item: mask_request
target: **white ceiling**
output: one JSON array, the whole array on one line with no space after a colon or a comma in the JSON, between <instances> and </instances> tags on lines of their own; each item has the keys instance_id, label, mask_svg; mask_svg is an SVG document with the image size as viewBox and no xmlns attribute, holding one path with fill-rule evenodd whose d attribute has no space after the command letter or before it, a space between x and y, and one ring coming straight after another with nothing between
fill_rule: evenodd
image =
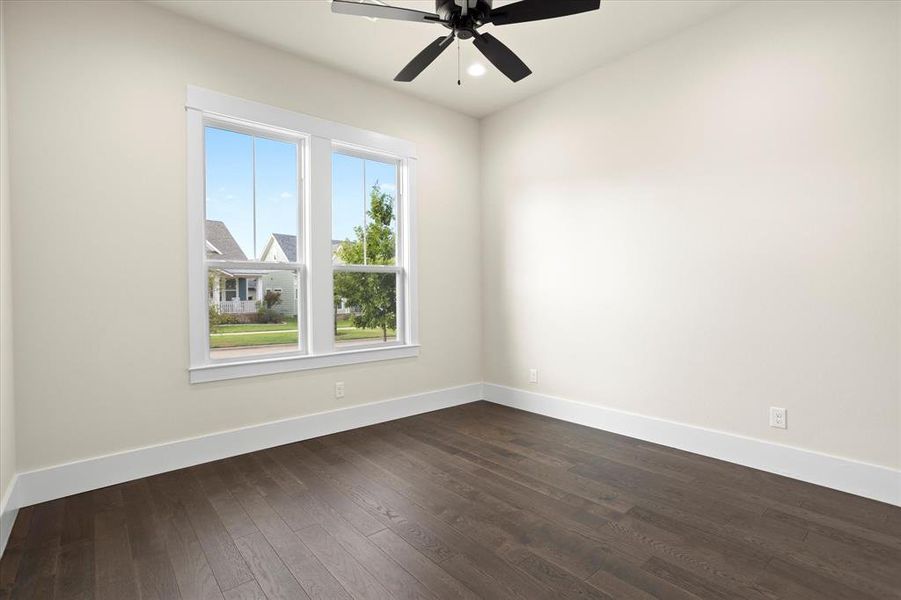
<instances>
[{"instance_id":1,"label":"white ceiling","mask_svg":"<svg viewBox=\"0 0 901 600\"><path fill-rule=\"evenodd\" d=\"M602 0L601 10L564 18L498 27L487 25L481 31L489 31L516 52L534 73L514 85L482 58L469 41L461 42L464 74L463 85L457 86L457 48L448 49L412 83L395 83L392 78L424 47L447 31L441 25L370 19L331 13L329 0L150 0L150 3L220 28L452 108L479 118L555 85L737 5L739 0ZM386 0L387 4L434 12L433 0ZM465 74L465 67L479 61L488 67L487 73L478 79ZM496 0L495 7L511 1Z\"/></svg>"}]
</instances>

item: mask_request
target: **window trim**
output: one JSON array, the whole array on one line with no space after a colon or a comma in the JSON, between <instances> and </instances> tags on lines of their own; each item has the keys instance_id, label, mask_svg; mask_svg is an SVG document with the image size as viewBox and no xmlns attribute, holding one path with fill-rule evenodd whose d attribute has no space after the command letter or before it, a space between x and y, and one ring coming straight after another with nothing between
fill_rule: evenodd
<instances>
[{"instance_id":1,"label":"window trim","mask_svg":"<svg viewBox=\"0 0 901 600\"><path fill-rule=\"evenodd\" d=\"M188 289L189 319L189 381L196 383L419 356L417 273L415 249L416 216L415 202L416 147L404 140L188 85L186 107L187 144ZM218 126L223 128L276 139L286 137L299 143L299 233L298 263L266 263L266 267L298 273L299 328L302 341L297 351L235 359L212 359L209 355L207 268L218 262L205 257L205 159L204 126ZM341 152L350 152L371 158L392 159L398 164L398 264L389 268L399 274L398 322L403 324L403 339L397 343L336 349L333 333L333 266L331 252L331 153L339 147Z\"/></svg>"}]
</instances>

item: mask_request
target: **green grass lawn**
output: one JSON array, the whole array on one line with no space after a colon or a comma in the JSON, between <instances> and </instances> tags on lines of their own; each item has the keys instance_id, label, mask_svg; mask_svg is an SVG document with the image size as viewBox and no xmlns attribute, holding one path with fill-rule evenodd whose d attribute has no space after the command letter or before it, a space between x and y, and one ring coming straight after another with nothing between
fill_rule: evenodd
<instances>
[{"instance_id":1,"label":"green grass lawn","mask_svg":"<svg viewBox=\"0 0 901 600\"><path fill-rule=\"evenodd\" d=\"M297 344L298 338L297 323L296 319L289 319L285 323L275 324L247 324L225 325L218 326L210 337L210 347L215 349L290 344ZM382 331L378 329L359 329L354 327L351 320L347 319L338 321L338 332L336 336L336 342L367 340L380 341L382 337ZM395 331L388 329L388 336L390 342L396 335Z\"/></svg>"},{"instance_id":2,"label":"green grass lawn","mask_svg":"<svg viewBox=\"0 0 901 600\"><path fill-rule=\"evenodd\" d=\"M268 331L297 330L297 322L296 318L292 318L283 323L260 324L256 323L225 325L219 325L213 333L219 333L223 334L232 333L260 331Z\"/></svg>"},{"instance_id":3,"label":"green grass lawn","mask_svg":"<svg viewBox=\"0 0 901 600\"><path fill-rule=\"evenodd\" d=\"M225 348L287 344L297 344L299 334L295 331L289 331L270 333L262 333L247 335L226 335L210 336L210 348Z\"/></svg>"},{"instance_id":4,"label":"green grass lawn","mask_svg":"<svg viewBox=\"0 0 901 600\"><path fill-rule=\"evenodd\" d=\"M382 330L377 328L369 329L361 329L355 328L351 319L342 319L337 322L338 331L336 335L336 342L372 339L381 341L382 337ZM392 328L387 331L389 341L396 337L396 333Z\"/></svg>"},{"instance_id":5,"label":"green grass lawn","mask_svg":"<svg viewBox=\"0 0 901 600\"><path fill-rule=\"evenodd\" d=\"M210 341L210 347L214 349L289 344L297 344L298 339L297 322L296 318L290 318L282 323L254 323L223 325L218 326L211 332Z\"/></svg>"},{"instance_id":6,"label":"green grass lawn","mask_svg":"<svg viewBox=\"0 0 901 600\"><path fill-rule=\"evenodd\" d=\"M297 344L297 319L289 319L283 323L242 323L238 325L219 325L210 337L210 348L244 348L250 346L270 346L282 344ZM334 337L337 343L364 340L370 340L377 341L382 339L382 329L357 329L349 318L338 321L338 334ZM388 329L388 339L392 340L397 335L393 329Z\"/></svg>"},{"instance_id":7,"label":"green grass lawn","mask_svg":"<svg viewBox=\"0 0 901 600\"><path fill-rule=\"evenodd\" d=\"M382 337L382 331L379 329L354 329L352 330L340 330L336 336L336 342L359 340L368 339L372 339L381 341ZM392 341L395 337L395 331L390 329L388 331L388 341Z\"/></svg>"}]
</instances>

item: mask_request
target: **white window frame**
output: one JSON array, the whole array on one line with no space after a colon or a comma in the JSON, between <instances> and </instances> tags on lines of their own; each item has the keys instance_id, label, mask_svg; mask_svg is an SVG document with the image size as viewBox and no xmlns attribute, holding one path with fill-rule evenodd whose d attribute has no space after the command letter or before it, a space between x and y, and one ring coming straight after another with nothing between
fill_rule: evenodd
<instances>
[{"instance_id":1,"label":"white window frame","mask_svg":"<svg viewBox=\"0 0 901 600\"><path fill-rule=\"evenodd\" d=\"M416 147L411 142L192 86L187 86L187 145L188 278L190 343L189 376L191 383L196 383L419 356L415 208ZM207 268L225 263L206 258L205 215L205 158L204 129L207 124L267 137L295 139L299 144L299 247L297 263L239 263L244 268L290 270L298 273L298 325L300 341L297 351L232 359L210 359L209 347ZM331 241L331 177L332 152L338 148L384 161L388 159L398 164L398 239L397 266L388 268L398 274L398 341L392 344L336 349L334 337L333 272Z\"/></svg>"}]
</instances>

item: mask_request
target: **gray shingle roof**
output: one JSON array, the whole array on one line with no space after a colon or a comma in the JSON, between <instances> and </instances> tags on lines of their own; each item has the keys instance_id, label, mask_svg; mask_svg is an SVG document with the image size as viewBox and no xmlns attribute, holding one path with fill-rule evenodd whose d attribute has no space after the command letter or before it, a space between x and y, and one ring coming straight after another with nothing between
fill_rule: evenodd
<instances>
[{"instance_id":1,"label":"gray shingle roof","mask_svg":"<svg viewBox=\"0 0 901 600\"><path fill-rule=\"evenodd\" d=\"M297 237L293 235L273 233L272 235L285 254L288 262L296 262L297 258Z\"/></svg>"},{"instance_id":2,"label":"gray shingle roof","mask_svg":"<svg viewBox=\"0 0 901 600\"><path fill-rule=\"evenodd\" d=\"M226 226L222 221L206 220L206 241L216 249L218 253L213 251L207 246L207 257L213 259L222 260L245 261L248 259Z\"/></svg>"}]
</instances>

